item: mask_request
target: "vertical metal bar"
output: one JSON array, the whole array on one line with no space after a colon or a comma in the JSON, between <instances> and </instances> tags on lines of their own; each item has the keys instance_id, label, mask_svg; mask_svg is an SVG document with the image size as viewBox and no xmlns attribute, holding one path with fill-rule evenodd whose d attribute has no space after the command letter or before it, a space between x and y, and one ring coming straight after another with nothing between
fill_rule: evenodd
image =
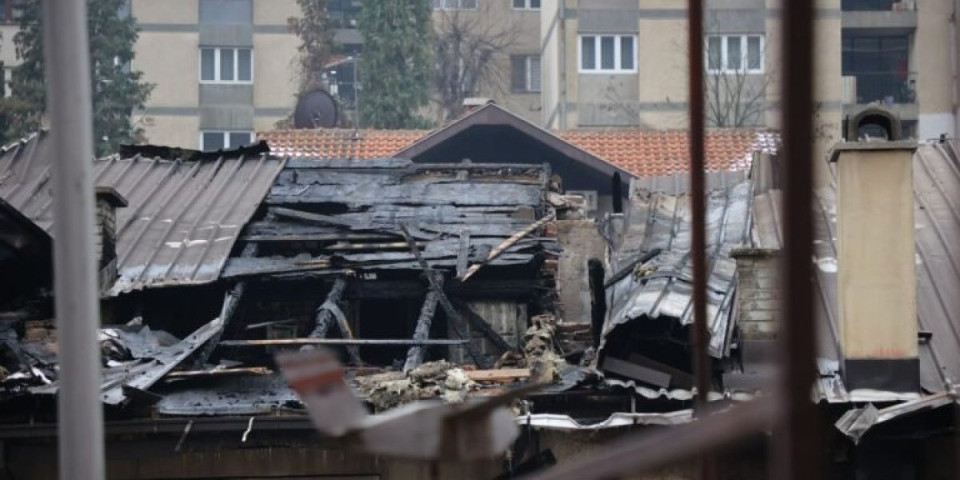
<instances>
[{"instance_id":1,"label":"vertical metal bar","mask_svg":"<svg viewBox=\"0 0 960 480\"><path fill-rule=\"evenodd\" d=\"M692 249L691 255L693 266L693 304L694 326L692 330L692 342L694 349L694 368L697 379L697 405L704 407L711 384L710 375L710 361L707 350L708 342L706 310L706 280L705 208L704 137L705 133L704 116L703 47L703 7L702 0L688 0L688 42L690 51L689 90L690 144L690 185Z\"/></svg>"},{"instance_id":2,"label":"vertical metal bar","mask_svg":"<svg viewBox=\"0 0 960 480\"><path fill-rule=\"evenodd\" d=\"M781 268L783 283L783 321L780 340L781 369L780 386L785 404L779 434L774 437L775 478L792 479L818 479L821 474L819 435L819 421L815 404L811 400L811 390L815 377L815 324L812 306L812 191L814 167L812 126L814 65L812 53L815 49L812 0L790 0L784 2L780 21L783 34L781 56L784 64L783 75L782 123L783 127L784 245Z\"/></svg>"},{"instance_id":3,"label":"vertical metal bar","mask_svg":"<svg viewBox=\"0 0 960 480\"><path fill-rule=\"evenodd\" d=\"M102 407L99 396L101 377L97 330L99 323L98 285L94 244L94 192L92 174L93 142L91 92L86 0L44 0L43 7L47 101L53 146L54 226L54 251L55 307L59 339L59 393L58 398L59 470L61 479L102 479L104 475L104 457Z\"/></svg>"},{"instance_id":4,"label":"vertical metal bar","mask_svg":"<svg viewBox=\"0 0 960 480\"><path fill-rule=\"evenodd\" d=\"M708 351L709 342L706 309L707 268L705 255L706 247L705 182L704 159L705 113L703 17L703 0L688 0L689 95L690 139L690 187L693 278L693 311L694 321L691 333L691 343L693 347L693 360L697 390L695 408L700 415L706 412L709 392L711 388L711 366ZM700 460L700 479L716 479L715 457L707 455Z\"/></svg>"}]
</instances>

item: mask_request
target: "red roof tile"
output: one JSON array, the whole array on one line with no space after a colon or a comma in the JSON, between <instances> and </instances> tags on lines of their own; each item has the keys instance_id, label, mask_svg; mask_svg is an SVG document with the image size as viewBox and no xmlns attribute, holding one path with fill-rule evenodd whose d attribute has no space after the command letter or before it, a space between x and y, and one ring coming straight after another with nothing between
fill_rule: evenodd
<instances>
[{"instance_id":1,"label":"red roof tile","mask_svg":"<svg viewBox=\"0 0 960 480\"><path fill-rule=\"evenodd\" d=\"M575 130L552 132L557 136L577 147L639 176L660 175L687 171L689 162L688 130L668 130L664 131L629 129L599 131ZM305 156L321 158L374 158L391 156L430 133L426 130L363 130L320 129L316 130L280 130L259 133L260 139L268 142L272 152L278 155ZM740 129L716 129L707 131L706 148L706 170L716 171L745 169L749 167L752 153L756 151L775 152L779 142L779 134L773 131Z\"/></svg>"},{"instance_id":2,"label":"red roof tile","mask_svg":"<svg viewBox=\"0 0 960 480\"><path fill-rule=\"evenodd\" d=\"M685 130L615 130L601 131L571 130L556 133L564 140L639 176L648 176L684 172L689 169L689 132ZM711 171L740 170L749 167L752 153L756 151L774 152L779 142L779 134L770 131L739 129L717 129L706 132L706 169Z\"/></svg>"},{"instance_id":3,"label":"red roof tile","mask_svg":"<svg viewBox=\"0 0 960 480\"><path fill-rule=\"evenodd\" d=\"M294 156L313 157L325 159L332 158L353 158L362 159L388 157L427 134L428 130L373 130L323 129L303 130L277 130L258 133L259 139L267 141L273 154L285 156Z\"/></svg>"}]
</instances>

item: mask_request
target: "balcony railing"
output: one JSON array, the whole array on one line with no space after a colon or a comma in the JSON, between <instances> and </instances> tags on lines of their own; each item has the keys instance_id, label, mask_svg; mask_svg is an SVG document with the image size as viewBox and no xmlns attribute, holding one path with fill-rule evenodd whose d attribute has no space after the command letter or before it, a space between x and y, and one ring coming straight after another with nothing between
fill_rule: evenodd
<instances>
[{"instance_id":1,"label":"balcony railing","mask_svg":"<svg viewBox=\"0 0 960 480\"><path fill-rule=\"evenodd\" d=\"M916 102L915 80L916 76L915 72L888 72L859 72L845 74L856 78L856 104L863 104L877 101L887 105L894 104L908 104Z\"/></svg>"},{"instance_id":2,"label":"balcony railing","mask_svg":"<svg viewBox=\"0 0 960 480\"><path fill-rule=\"evenodd\" d=\"M841 7L842 11L916 11L916 0L904 0L900 1L892 0L841 0Z\"/></svg>"}]
</instances>

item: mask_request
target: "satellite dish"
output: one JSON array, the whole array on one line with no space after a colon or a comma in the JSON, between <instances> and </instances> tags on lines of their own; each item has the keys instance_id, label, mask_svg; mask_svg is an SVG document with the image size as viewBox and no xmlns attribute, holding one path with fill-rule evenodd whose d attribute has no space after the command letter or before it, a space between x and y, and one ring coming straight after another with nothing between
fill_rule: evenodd
<instances>
[{"instance_id":1,"label":"satellite dish","mask_svg":"<svg viewBox=\"0 0 960 480\"><path fill-rule=\"evenodd\" d=\"M339 113L337 103L333 97L325 91L321 90L315 90L304 94L300 97L297 103L294 114L294 127L299 129L306 128L333 128L337 126Z\"/></svg>"}]
</instances>

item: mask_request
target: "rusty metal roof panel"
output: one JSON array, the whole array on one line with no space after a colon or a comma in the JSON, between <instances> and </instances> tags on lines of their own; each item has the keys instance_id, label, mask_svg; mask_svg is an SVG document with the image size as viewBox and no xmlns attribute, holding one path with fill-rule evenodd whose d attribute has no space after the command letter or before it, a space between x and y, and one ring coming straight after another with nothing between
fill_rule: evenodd
<instances>
[{"instance_id":1,"label":"rusty metal roof panel","mask_svg":"<svg viewBox=\"0 0 960 480\"><path fill-rule=\"evenodd\" d=\"M146 146L125 149L124 153L95 161L94 180L96 185L112 187L128 200L128 206L117 210L116 227L117 237L118 279L110 291L111 295L152 287L209 283L217 279L241 230L260 205L285 163L284 159L260 154L256 147L213 154ZM51 159L46 133L42 132L4 149L0 157L0 196L43 228L49 232L53 222L49 179Z\"/></svg>"}]
</instances>

